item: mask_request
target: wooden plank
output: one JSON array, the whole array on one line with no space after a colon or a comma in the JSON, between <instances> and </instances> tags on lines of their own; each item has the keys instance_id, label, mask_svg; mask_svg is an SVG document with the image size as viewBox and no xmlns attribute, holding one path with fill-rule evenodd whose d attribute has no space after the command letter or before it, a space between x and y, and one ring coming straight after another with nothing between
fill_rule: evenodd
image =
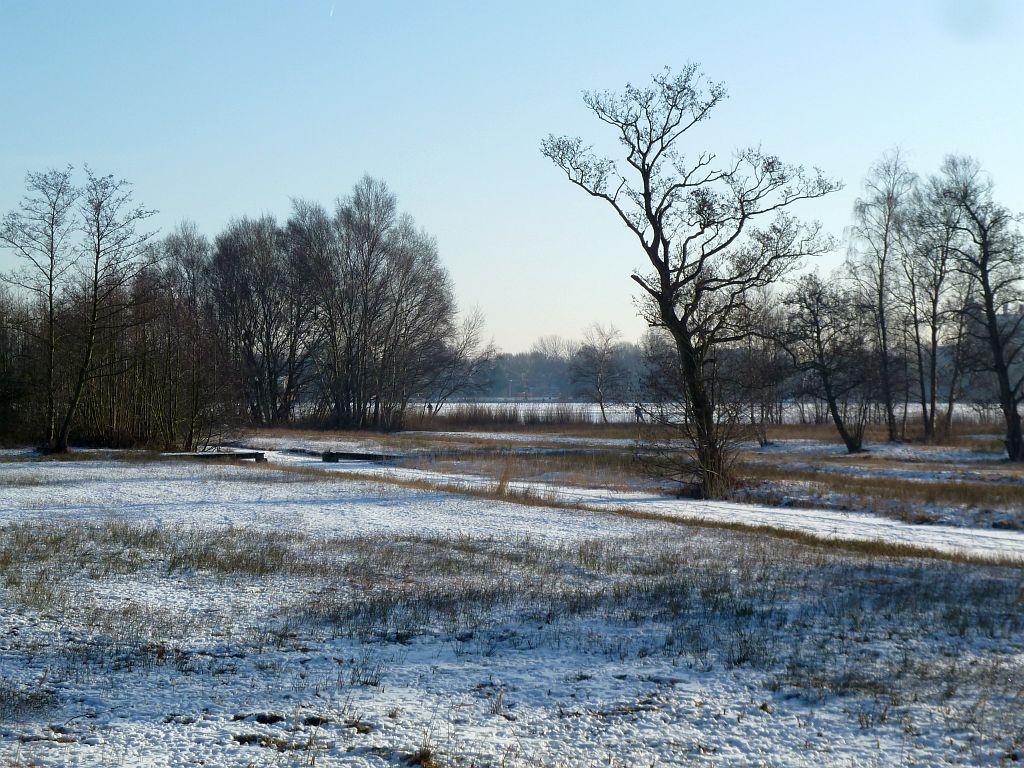
<instances>
[{"instance_id":1,"label":"wooden plank","mask_svg":"<svg viewBox=\"0 0 1024 768\"><path fill-rule=\"evenodd\" d=\"M376 462L380 463L395 460L401 457L395 455L373 452L324 451L321 455L322 461L329 463L336 463L340 461L359 461Z\"/></svg>"},{"instance_id":2,"label":"wooden plank","mask_svg":"<svg viewBox=\"0 0 1024 768\"><path fill-rule=\"evenodd\" d=\"M192 459L196 460L229 462L250 461L257 463L262 463L266 462L265 452L259 451L241 451L239 452L209 452L181 453L167 454L168 457L173 458Z\"/></svg>"}]
</instances>

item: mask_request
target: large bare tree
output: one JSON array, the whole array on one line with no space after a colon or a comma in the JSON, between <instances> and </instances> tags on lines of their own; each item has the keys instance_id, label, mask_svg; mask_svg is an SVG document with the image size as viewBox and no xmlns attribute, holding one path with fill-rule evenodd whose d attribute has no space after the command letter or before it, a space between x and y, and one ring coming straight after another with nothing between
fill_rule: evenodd
<instances>
[{"instance_id":1,"label":"large bare tree","mask_svg":"<svg viewBox=\"0 0 1024 768\"><path fill-rule=\"evenodd\" d=\"M399 429L410 398L435 392L439 374L449 359L449 348L456 335L454 298L450 278L441 264L434 239L417 227L410 216L399 211L397 198L383 181L366 176L356 184L350 196L339 201L333 218L319 205L298 200L288 226L289 239L316 275L309 293L315 302L317 331L320 335L316 357L321 389L321 407L330 412L330 421L337 427ZM476 330L470 327L470 344L475 346Z\"/></svg>"},{"instance_id":2,"label":"large bare tree","mask_svg":"<svg viewBox=\"0 0 1024 768\"><path fill-rule=\"evenodd\" d=\"M647 297L643 314L650 325L668 330L678 357L700 487L705 496L714 497L727 493L731 484L717 414L714 359L717 348L741 340L747 333L741 322L750 292L776 282L804 257L821 253L829 247L816 225L803 225L786 212L800 201L822 197L840 186L817 170L811 175L758 148L739 151L729 161L721 161L711 152L700 149L688 156L684 151L684 139L727 95L721 83L708 82L693 63L675 73L666 68L645 87L627 85L622 92L587 92L583 101L600 122L608 126L624 150L621 162L599 155L580 138L548 136L541 152L563 170L571 182L609 206L639 242L649 264L631 276Z\"/></svg>"}]
</instances>

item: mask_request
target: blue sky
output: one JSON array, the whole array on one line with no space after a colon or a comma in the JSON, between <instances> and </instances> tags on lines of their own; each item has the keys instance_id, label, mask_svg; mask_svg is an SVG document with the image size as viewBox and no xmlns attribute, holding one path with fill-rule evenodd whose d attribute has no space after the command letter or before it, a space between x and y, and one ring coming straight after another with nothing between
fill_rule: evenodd
<instances>
[{"instance_id":1,"label":"blue sky","mask_svg":"<svg viewBox=\"0 0 1024 768\"><path fill-rule=\"evenodd\" d=\"M232 216L269 212L284 217L294 195L331 203L365 173L386 179L409 212L436 237L463 306L480 305L497 342L510 351L525 349L541 334L576 336L592 321L612 322L633 339L644 330L633 309L630 273L644 257L610 212L569 184L538 150L548 132L580 135L598 144L608 136L581 104L580 91L644 82L653 71L694 61L729 88L730 98L694 138L694 148L724 153L756 143L790 161L821 168L847 183L843 191L802 211L841 235L865 171L886 150L899 145L916 171L932 172L947 152L974 154L993 175L1001 201L1024 212L1024 101L1022 97L1024 6L1009 0L902 0L898 2L648 2L641 7L623 2L407 3L295 0L291 2L62 2L0 0L0 84L4 98L0 129L0 213L12 209L22 194L25 171L85 162L133 181L139 201L160 211L155 223L164 230L189 217L212 237ZM0 270L14 262L2 253Z\"/></svg>"}]
</instances>

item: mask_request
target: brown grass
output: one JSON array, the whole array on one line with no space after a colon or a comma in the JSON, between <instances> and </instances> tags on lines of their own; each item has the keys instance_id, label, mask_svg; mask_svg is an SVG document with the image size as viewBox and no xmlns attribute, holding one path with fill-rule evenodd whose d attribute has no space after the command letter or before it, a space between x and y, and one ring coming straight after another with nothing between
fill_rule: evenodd
<instances>
[{"instance_id":1,"label":"brown grass","mask_svg":"<svg viewBox=\"0 0 1024 768\"><path fill-rule=\"evenodd\" d=\"M743 474L756 481L792 481L810 483L820 494L835 493L857 500L859 506L863 506L863 500L874 500L876 508L881 501L929 504L978 508L997 507L1024 508L1024 484L1001 482L904 479L899 477L860 476L848 473L823 471L812 468L802 469L784 467L747 464L742 467Z\"/></svg>"},{"instance_id":2,"label":"brown grass","mask_svg":"<svg viewBox=\"0 0 1024 768\"><path fill-rule=\"evenodd\" d=\"M1002 430L1000 425L984 423L955 423L949 435L930 444L951 447L975 448L981 450L1002 450ZM829 422L820 424L770 424L767 429L769 440L808 439L838 444L842 442L833 424ZM888 434L885 426L881 424L868 424L865 428L864 440L866 444L887 442ZM908 420L904 442L925 445L922 426L914 420ZM977 437L985 436L982 440Z\"/></svg>"},{"instance_id":3,"label":"brown grass","mask_svg":"<svg viewBox=\"0 0 1024 768\"><path fill-rule=\"evenodd\" d=\"M619 451L584 451L547 454L517 454L500 456L481 456L470 451L458 451L438 457L416 457L401 464L405 467L456 474L484 475L500 481L502 477L535 482L554 481L560 484L584 487L598 487L623 490L640 486L639 469L632 454ZM654 487L645 483L645 487Z\"/></svg>"},{"instance_id":4,"label":"brown grass","mask_svg":"<svg viewBox=\"0 0 1024 768\"><path fill-rule=\"evenodd\" d=\"M949 552L925 546L892 542L880 539L860 540L837 539L812 532L783 529L761 524L753 524L736 521L722 521L696 517L684 518L624 508L614 509L599 509L583 505L575 505L577 509L611 513L629 518L671 523L687 527L706 528L762 535L793 542L822 551L839 551L880 558L920 558L972 565L991 565L1024 569L1024 557L979 555L963 552Z\"/></svg>"}]
</instances>

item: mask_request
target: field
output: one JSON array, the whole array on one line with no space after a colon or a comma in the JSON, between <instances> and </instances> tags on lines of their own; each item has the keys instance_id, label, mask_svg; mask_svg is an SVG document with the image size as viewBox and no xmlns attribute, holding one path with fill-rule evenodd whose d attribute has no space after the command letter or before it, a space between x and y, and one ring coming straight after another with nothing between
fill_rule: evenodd
<instances>
[{"instance_id":1,"label":"field","mask_svg":"<svg viewBox=\"0 0 1024 768\"><path fill-rule=\"evenodd\" d=\"M771 766L1010 765L1024 759L1024 536L1021 473L1000 461L991 434L970 434L948 447L874 445L868 454L847 459L824 431L781 430L770 447L745 446L742 464L749 490L727 503L675 499L636 472L630 424L569 429L419 432L391 436L288 432L236 435L233 444L268 450L269 464L249 465L199 463L144 453L79 451L73 461L51 461L18 449L0 455L0 765L457 766ZM327 449L388 453L389 461L323 463L313 453Z\"/></svg>"}]
</instances>

